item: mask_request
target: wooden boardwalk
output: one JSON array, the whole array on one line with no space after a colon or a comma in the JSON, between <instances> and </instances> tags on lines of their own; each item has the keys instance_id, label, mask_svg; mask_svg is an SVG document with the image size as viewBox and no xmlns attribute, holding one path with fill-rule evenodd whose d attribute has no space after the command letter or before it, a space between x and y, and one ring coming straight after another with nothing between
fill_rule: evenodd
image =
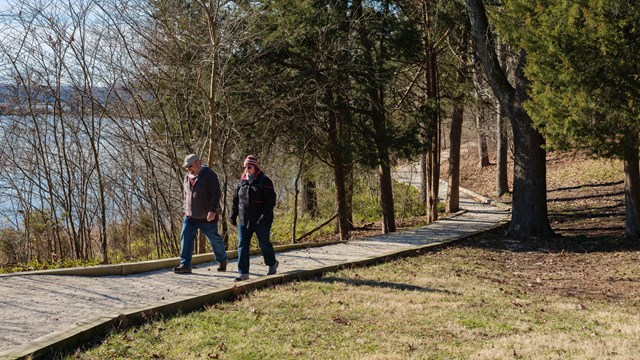
<instances>
[{"instance_id":1,"label":"wooden boardwalk","mask_svg":"<svg viewBox=\"0 0 640 360\"><path fill-rule=\"evenodd\" d=\"M444 242L452 241L491 228L508 221L510 214L462 192L461 206L465 211L457 215L417 229L350 241L345 243L282 252L277 254L280 265L277 275L265 276L267 269L259 255L251 258L251 280L234 284L236 268L235 261L230 262L227 273L216 272L216 264L212 262L198 265L190 275L177 275L166 269L125 276L66 276L27 274L0 277L0 358L15 358L66 345L86 339L93 329L101 328L95 324L110 324L121 315L144 311L172 312L189 310L216 299L221 299L244 287L257 287L310 274L327 271L342 265L367 263Z\"/></svg>"}]
</instances>

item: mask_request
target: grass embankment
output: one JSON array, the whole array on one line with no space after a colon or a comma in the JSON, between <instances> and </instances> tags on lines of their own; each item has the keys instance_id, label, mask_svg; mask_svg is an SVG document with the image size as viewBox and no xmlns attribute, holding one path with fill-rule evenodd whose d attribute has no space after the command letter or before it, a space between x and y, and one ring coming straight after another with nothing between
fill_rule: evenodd
<instances>
[{"instance_id":1,"label":"grass embankment","mask_svg":"<svg viewBox=\"0 0 640 360\"><path fill-rule=\"evenodd\" d=\"M317 280L285 284L239 296L236 301L220 304L195 313L163 319L111 335L98 346L74 355L84 359L122 358L207 359L364 358L394 359L417 358L440 359L634 359L640 346L640 255L636 247L620 246L623 229L620 214L620 170L612 162L593 162L585 157L568 154L551 159L549 168L550 218L553 225L563 237L539 241L504 238L502 230L482 235L440 250L365 268L356 268L327 274ZM468 186L489 196L492 188L483 191L482 187L467 180ZM463 171L474 171L475 159L468 159ZM491 174L467 175L467 179L493 178Z\"/></svg>"}]
</instances>

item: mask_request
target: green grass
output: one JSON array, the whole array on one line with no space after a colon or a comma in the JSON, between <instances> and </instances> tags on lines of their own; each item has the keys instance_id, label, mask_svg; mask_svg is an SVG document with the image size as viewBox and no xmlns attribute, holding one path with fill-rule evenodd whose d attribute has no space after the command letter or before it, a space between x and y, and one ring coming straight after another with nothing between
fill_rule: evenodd
<instances>
[{"instance_id":1,"label":"green grass","mask_svg":"<svg viewBox=\"0 0 640 360\"><path fill-rule=\"evenodd\" d=\"M488 250L454 247L435 253L401 259L370 267L349 269L332 273L311 281L289 283L239 296L237 301L222 303L198 312L164 319L110 335L97 347L67 357L85 359L208 359L212 358L231 359L361 359L499 359L508 358L541 359L556 358L569 359L634 358L640 345L640 317L635 303L611 303L560 296L542 296L522 292L510 272L500 272L500 265L488 259Z\"/></svg>"}]
</instances>

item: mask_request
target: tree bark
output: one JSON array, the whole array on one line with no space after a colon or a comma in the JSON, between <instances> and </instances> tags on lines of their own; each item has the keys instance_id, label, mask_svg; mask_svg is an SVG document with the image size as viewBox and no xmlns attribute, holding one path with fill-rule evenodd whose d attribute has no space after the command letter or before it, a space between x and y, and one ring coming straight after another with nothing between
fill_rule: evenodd
<instances>
[{"instance_id":1,"label":"tree bark","mask_svg":"<svg viewBox=\"0 0 640 360\"><path fill-rule=\"evenodd\" d=\"M425 106L428 115L425 120L426 136L426 184L427 218L429 222L434 222L439 217L437 212L440 172L440 118L439 114L438 73L435 46L430 37L431 26L428 1L422 1L421 5L422 13L421 24L423 33L422 38L424 49L424 65L426 90L425 99Z\"/></svg>"},{"instance_id":2,"label":"tree bark","mask_svg":"<svg viewBox=\"0 0 640 360\"><path fill-rule=\"evenodd\" d=\"M483 168L490 165L488 149L488 145L487 136L483 128L483 124L485 121L484 115L485 111L484 106L478 95L478 98L476 102L478 106L476 110L476 117L477 139L477 145L479 162L478 167Z\"/></svg>"},{"instance_id":3,"label":"tree bark","mask_svg":"<svg viewBox=\"0 0 640 360\"><path fill-rule=\"evenodd\" d=\"M460 175L460 156L461 138L463 119L464 107L461 99L457 99L454 105L452 116L451 128L449 134L450 148L448 168L448 185L446 209L447 213L453 213L459 211L459 197Z\"/></svg>"},{"instance_id":4,"label":"tree bark","mask_svg":"<svg viewBox=\"0 0 640 360\"><path fill-rule=\"evenodd\" d=\"M496 121L497 133L497 146L496 153L497 151L496 170L496 196L499 197L509 192L507 169L508 141L505 125L506 127L503 114L502 107L498 102L497 107Z\"/></svg>"},{"instance_id":5,"label":"tree bark","mask_svg":"<svg viewBox=\"0 0 640 360\"><path fill-rule=\"evenodd\" d=\"M428 195L427 184L427 150L426 145L421 154L420 163L420 199L423 209L427 209L427 199Z\"/></svg>"},{"instance_id":6,"label":"tree bark","mask_svg":"<svg viewBox=\"0 0 640 360\"><path fill-rule=\"evenodd\" d=\"M459 89L454 99L451 126L449 136L449 143L448 184L446 211L452 213L459 211L460 161L460 153L462 129L464 114L464 93ZM456 75L458 84L462 84L466 81L468 70L467 68L469 43L468 34L469 30L466 26L461 40L460 38L460 52L462 59L461 63Z\"/></svg>"},{"instance_id":7,"label":"tree bark","mask_svg":"<svg viewBox=\"0 0 640 360\"><path fill-rule=\"evenodd\" d=\"M303 186L301 204L302 202L302 209L304 213L310 215L311 217L315 217L318 215L317 198L315 187L316 187L315 182L309 179L305 179L307 180L303 180Z\"/></svg>"},{"instance_id":8,"label":"tree bark","mask_svg":"<svg viewBox=\"0 0 640 360\"><path fill-rule=\"evenodd\" d=\"M624 140L624 171L625 175L624 179L625 193L625 234L628 240L637 241L640 239L640 167L638 141L638 133L633 131L627 131Z\"/></svg>"},{"instance_id":9,"label":"tree bark","mask_svg":"<svg viewBox=\"0 0 640 360\"><path fill-rule=\"evenodd\" d=\"M507 171L508 142L507 132L503 108L499 101L495 101L496 107L496 127L497 131L496 138L496 196L500 197L509 192L508 179ZM500 64L506 69L506 53L504 43L498 39L497 47Z\"/></svg>"},{"instance_id":10,"label":"tree bark","mask_svg":"<svg viewBox=\"0 0 640 360\"><path fill-rule=\"evenodd\" d=\"M348 215L347 193L345 167L342 149L339 139L338 123L337 118L339 114L333 114L327 114L329 127L329 138L334 174L336 190L337 210L338 215L337 220L338 230L341 240L348 240L350 235L350 225ZM328 103L332 103L330 100Z\"/></svg>"},{"instance_id":11,"label":"tree bark","mask_svg":"<svg viewBox=\"0 0 640 360\"><path fill-rule=\"evenodd\" d=\"M298 205L299 189L299 185L300 179L304 164L306 146L302 152L298 169L294 183L294 203L293 210L292 235L291 242L292 244L296 242L296 232L298 217Z\"/></svg>"},{"instance_id":12,"label":"tree bark","mask_svg":"<svg viewBox=\"0 0 640 360\"><path fill-rule=\"evenodd\" d=\"M470 20L477 53L489 82L494 93L500 102L511 122L514 136L514 184L512 206L512 217L508 233L518 237L537 236L549 236L554 234L549 224L546 197L546 152L542 147L544 143L543 136L532 127L531 119L522 106L527 97L525 89L526 85L523 71L526 55L525 51L521 51L519 64L516 70L516 89L512 87L498 61L495 50L484 5L481 0L466 0Z\"/></svg>"}]
</instances>

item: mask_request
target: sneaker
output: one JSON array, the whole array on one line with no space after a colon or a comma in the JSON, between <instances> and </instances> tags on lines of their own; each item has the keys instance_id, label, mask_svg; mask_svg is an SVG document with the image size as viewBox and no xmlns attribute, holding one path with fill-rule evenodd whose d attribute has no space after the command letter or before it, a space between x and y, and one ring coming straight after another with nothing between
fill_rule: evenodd
<instances>
[{"instance_id":1,"label":"sneaker","mask_svg":"<svg viewBox=\"0 0 640 360\"><path fill-rule=\"evenodd\" d=\"M249 274L239 274L235 279L234 281L236 282L243 281L249 279Z\"/></svg>"},{"instance_id":2,"label":"sneaker","mask_svg":"<svg viewBox=\"0 0 640 360\"><path fill-rule=\"evenodd\" d=\"M228 259L226 259L224 260L219 262L219 267L218 265L217 271L224 272L226 271L228 263Z\"/></svg>"},{"instance_id":3,"label":"sneaker","mask_svg":"<svg viewBox=\"0 0 640 360\"><path fill-rule=\"evenodd\" d=\"M180 266L173 268L174 273L179 274L188 274L192 273L192 272L191 268L186 266L180 265Z\"/></svg>"},{"instance_id":4,"label":"sneaker","mask_svg":"<svg viewBox=\"0 0 640 360\"><path fill-rule=\"evenodd\" d=\"M277 273L277 269L279 264L280 263L276 260L275 264L269 267L267 275L272 275Z\"/></svg>"}]
</instances>

